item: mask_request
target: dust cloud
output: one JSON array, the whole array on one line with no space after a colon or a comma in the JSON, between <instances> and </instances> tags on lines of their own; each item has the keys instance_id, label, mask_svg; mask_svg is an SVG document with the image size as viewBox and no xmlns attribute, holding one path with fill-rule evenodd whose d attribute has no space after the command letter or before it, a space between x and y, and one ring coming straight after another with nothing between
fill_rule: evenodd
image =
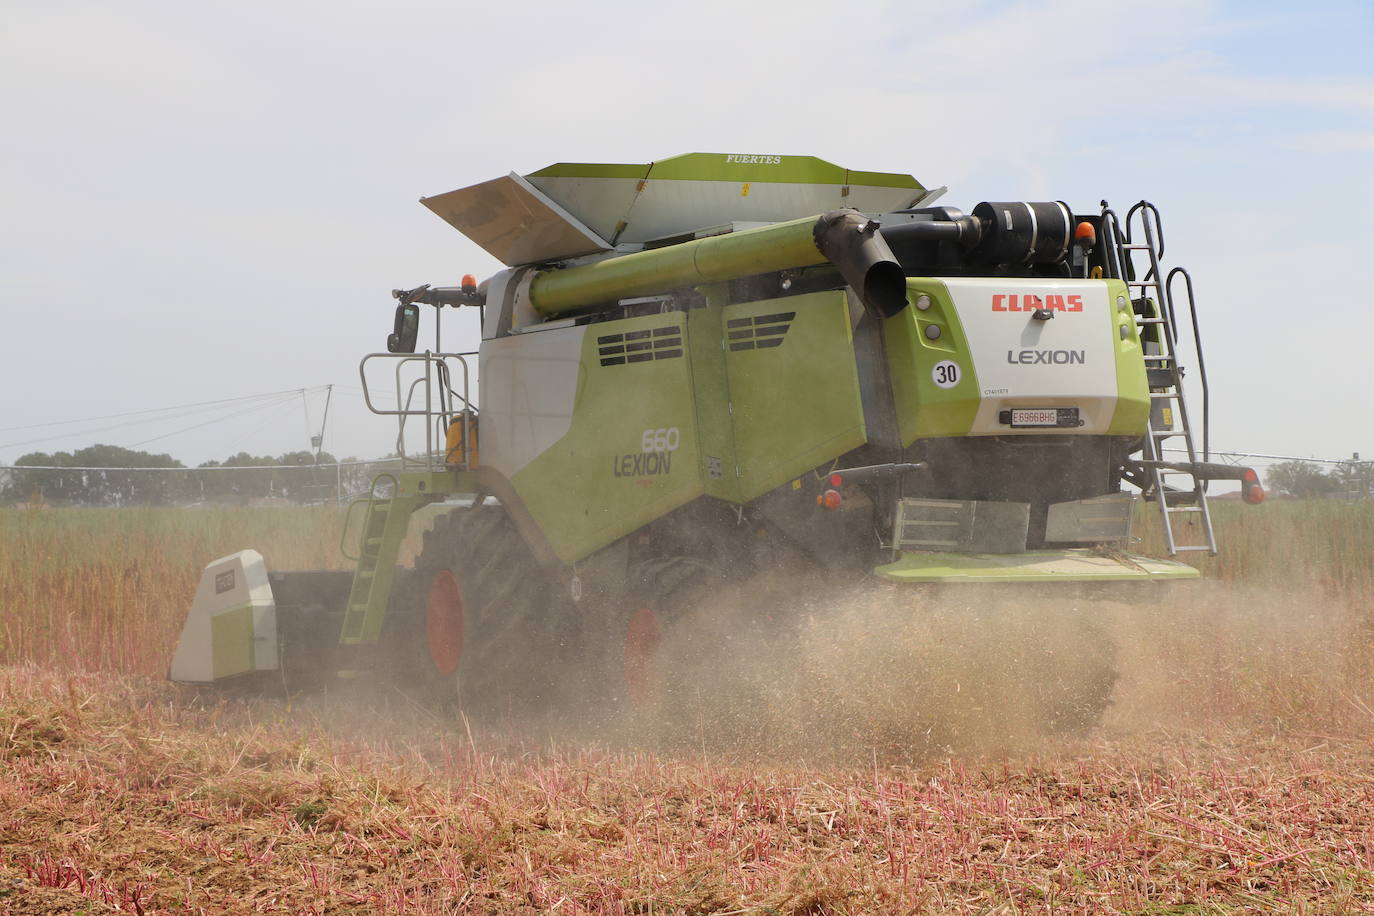
<instances>
[{"instance_id":1,"label":"dust cloud","mask_svg":"<svg viewBox=\"0 0 1374 916\"><path fill-rule=\"evenodd\" d=\"M904 764L950 755L991 758L1038 753L1092 753L1091 741L1153 734L1206 736L1230 731L1367 737L1374 729L1374 630L1365 605L1296 592L1280 593L1204 582L1179 584L1147 603L1128 603L1096 595L1018 589L873 587L860 595L837 595L818 585L801 601L734 594L714 599L666 634L657 699L637 709L606 703L604 693L572 687L543 708L480 713L452 706L437 708L384 684L293 699L290 715L303 726L350 740L420 747L430 740L498 753L571 745L804 765ZM258 705L256 715L274 718L269 706Z\"/></svg>"},{"instance_id":2,"label":"dust cloud","mask_svg":"<svg viewBox=\"0 0 1374 916\"><path fill-rule=\"evenodd\" d=\"M659 703L634 715L617 739L654 747L835 763L880 759L891 762L946 754L1009 755L1053 748L1085 737L1230 729L1349 734L1374 728L1374 640L1366 607L1295 592L1282 594L1202 582L1174 584L1147 603L1128 603L1092 594L974 587L934 591L878 587L859 597L814 594L794 607L796 626L740 626L751 614L726 600L697 615L663 679L666 687Z\"/></svg>"}]
</instances>

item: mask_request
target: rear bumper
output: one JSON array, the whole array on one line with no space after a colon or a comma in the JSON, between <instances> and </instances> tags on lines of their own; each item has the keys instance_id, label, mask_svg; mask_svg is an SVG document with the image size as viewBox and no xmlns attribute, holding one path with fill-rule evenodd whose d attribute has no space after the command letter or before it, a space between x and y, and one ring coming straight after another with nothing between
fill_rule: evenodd
<instances>
[{"instance_id":1,"label":"rear bumper","mask_svg":"<svg viewBox=\"0 0 1374 916\"><path fill-rule=\"evenodd\" d=\"M1146 582L1197 579L1200 574L1197 569L1178 561L1123 554L1109 556L1087 549L1038 550L1017 554L962 554L907 551L894 562L873 569L875 575L893 581L908 583L1037 583L1041 584L1064 583Z\"/></svg>"}]
</instances>

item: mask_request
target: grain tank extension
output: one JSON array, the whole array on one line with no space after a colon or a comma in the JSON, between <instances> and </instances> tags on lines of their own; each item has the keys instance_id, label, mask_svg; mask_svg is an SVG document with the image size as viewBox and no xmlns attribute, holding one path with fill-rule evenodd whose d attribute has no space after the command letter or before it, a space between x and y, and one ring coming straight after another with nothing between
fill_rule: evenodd
<instances>
[{"instance_id":1,"label":"grain tank extension","mask_svg":"<svg viewBox=\"0 0 1374 916\"><path fill-rule=\"evenodd\" d=\"M172 679L196 683L267 679L294 687L389 671L425 692L474 704L537 703L588 688L613 705L643 706L662 698L664 653L726 651L690 627L695 609L723 588L752 594L738 627L787 626L810 582L1058 589L1127 589L1147 598L1166 583L1197 576L1175 553L1217 550L1206 494L1209 480L1238 480L1247 502L1263 499L1254 470L1208 462L1206 383L1189 275L1165 268L1159 211L1143 200L1120 217L1108 207L1077 214L1064 202L981 202L967 212L934 203L942 194L906 175L848 170L811 157L695 153L644 165L564 163L422 199L423 204L508 266L482 283L400 290L388 352L367 355L360 368L372 409L398 417L403 466L380 476L351 515L357 562L354 572L272 572L249 550L207 566L172 667ZM446 308L479 308L483 337L477 353L442 352L439 319ZM1168 558L1132 554L1132 521L1141 498L1159 508ZM1180 348L1191 348L1204 406L1195 426L1185 402ZM412 564L398 565L401 542L421 509L425 543ZM381 367L394 378L395 404L376 404L367 372ZM425 306L433 319L435 349L416 352Z\"/></svg>"}]
</instances>

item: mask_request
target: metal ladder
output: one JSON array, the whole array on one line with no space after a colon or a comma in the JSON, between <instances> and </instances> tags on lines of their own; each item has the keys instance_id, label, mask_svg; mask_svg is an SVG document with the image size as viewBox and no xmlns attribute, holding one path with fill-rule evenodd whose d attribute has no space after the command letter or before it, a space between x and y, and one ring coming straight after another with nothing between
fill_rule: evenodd
<instances>
[{"instance_id":1,"label":"metal ladder","mask_svg":"<svg viewBox=\"0 0 1374 916\"><path fill-rule=\"evenodd\" d=\"M402 495L395 477L384 472L375 479L369 497L354 504L366 503L367 510L360 537L360 549L357 556L349 555L345 547L344 554L358 563L346 606L340 641L343 646L374 644L379 637L386 607L394 578L398 549L412 514L422 500L414 496ZM378 495L377 486L385 479L391 480L390 495ZM342 537L347 538L348 526L346 518Z\"/></svg>"},{"instance_id":2,"label":"metal ladder","mask_svg":"<svg viewBox=\"0 0 1374 916\"><path fill-rule=\"evenodd\" d=\"M1190 277L1180 267L1173 270L1164 281L1160 262L1163 251L1163 236L1159 213L1153 204L1142 200L1128 211L1124 236L1115 213L1103 203L1103 221L1119 254L1119 262L1113 265L1119 278L1125 282L1133 300L1138 297L1153 301L1153 311L1135 318L1142 340L1145 328L1158 327L1158 353L1144 355L1152 408L1156 401L1172 402L1173 429L1155 429L1153 408L1149 415L1143 447L1150 485L1146 497L1153 495L1159 506L1164 540L1169 556L1188 551L1218 552L1204 483L1195 473L1161 468L1165 441L1181 438L1190 464L1199 462L1183 389L1183 369L1177 358L1177 328L1170 288L1173 278L1180 273L1187 280L1188 304L1200 361L1201 353ZM1175 527L1176 517L1196 516L1202 524L1184 529L1201 535L1189 543L1180 543L1182 532ZM1148 269L1143 279L1131 279L1134 252L1143 252L1148 259ZM1192 489L1178 489L1168 486L1168 478L1189 477ZM1138 213L1143 242L1132 240L1133 217ZM1204 369L1204 454L1206 450L1206 389Z\"/></svg>"}]
</instances>

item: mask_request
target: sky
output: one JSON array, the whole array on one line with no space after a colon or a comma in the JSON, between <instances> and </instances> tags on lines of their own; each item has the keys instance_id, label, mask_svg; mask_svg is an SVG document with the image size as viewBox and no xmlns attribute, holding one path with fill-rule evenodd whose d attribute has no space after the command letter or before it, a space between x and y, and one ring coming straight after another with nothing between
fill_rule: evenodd
<instances>
[{"instance_id":1,"label":"sky","mask_svg":"<svg viewBox=\"0 0 1374 916\"><path fill-rule=\"evenodd\" d=\"M98 442L169 453L190 465L242 451L273 455L304 448L323 420L324 386L334 385L323 447L338 456L379 456L394 448L395 422L366 412L357 377L360 356L383 348L392 318L391 289L493 274L501 265L417 203L417 198L561 161L646 162L692 151L814 155L852 169L913 173L925 186L950 186L941 203L970 209L981 200L1066 200L1081 213L1149 198L1163 211L1167 263L1186 266L1195 279L1211 387L1214 448L1328 458L1374 453L1368 379L1374 318L1368 288L1374 253L1374 6L1365 2L910 2L480 3L420 0L301 2L6 2L0 46L0 283L0 465L34 451L72 450ZM446 319L445 347L477 348L475 316Z\"/></svg>"}]
</instances>

